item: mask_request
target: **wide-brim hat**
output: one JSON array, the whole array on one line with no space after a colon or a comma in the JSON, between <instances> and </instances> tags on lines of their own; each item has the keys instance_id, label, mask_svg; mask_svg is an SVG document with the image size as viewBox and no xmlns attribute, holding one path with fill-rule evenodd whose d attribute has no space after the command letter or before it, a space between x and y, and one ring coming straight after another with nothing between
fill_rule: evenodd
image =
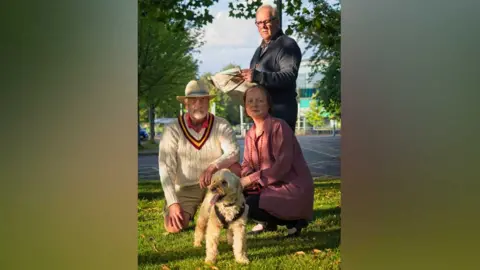
<instances>
[{"instance_id":1,"label":"wide-brim hat","mask_svg":"<svg viewBox=\"0 0 480 270\"><path fill-rule=\"evenodd\" d=\"M230 69L217 73L209 78L209 80L216 88L230 96L235 103L242 105L244 105L243 98L245 92L258 84L250 82L245 81L241 75L241 69L238 67L235 68Z\"/></svg>"},{"instance_id":2,"label":"wide-brim hat","mask_svg":"<svg viewBox=\"0 0 480 270\"><path fill-rule=\"evenodd\" d=\"M177 96L176 99L181 102L182 102L187 98L206 97L213 98L217 95L213 95L209 93L208 85L201 81L191 80L187 85L185 89L185 96Z\"/></svg>"}]
</instances>

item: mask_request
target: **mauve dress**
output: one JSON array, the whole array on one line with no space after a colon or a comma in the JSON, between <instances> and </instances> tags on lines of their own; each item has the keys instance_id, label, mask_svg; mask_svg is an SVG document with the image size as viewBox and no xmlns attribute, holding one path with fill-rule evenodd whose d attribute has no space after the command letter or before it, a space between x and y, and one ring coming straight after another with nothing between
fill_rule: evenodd
<instances>
[{"instance_id":1,"label":"mauve dress","mask_svg":"<svg viewBox=\"0 0 480 270\"><path fill-rule=\"evenodd\" d=\"M267 116L264 123L264 130L255 143L256 133L254 124L246 134L244 154L242 165L242 176L248 175L252 181L257 182L263 187L260 194L259 207L277 218L284 220L295 220L302 219L311 220L313 216L314 190L313 179L298 142L292 130L284 120L270 116ZM257 168L260 163L260 169Z\"/></svg>"}]
</instances>

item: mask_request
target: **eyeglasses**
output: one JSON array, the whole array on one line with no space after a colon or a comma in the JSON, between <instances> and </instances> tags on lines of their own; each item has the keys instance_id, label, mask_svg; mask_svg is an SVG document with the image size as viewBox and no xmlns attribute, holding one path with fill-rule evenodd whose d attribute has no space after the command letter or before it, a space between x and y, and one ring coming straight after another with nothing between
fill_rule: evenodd
<instances>
[{"instance_id":1,"label":"eyeglasses","mask_svg":"<svg viewBox=\"0 0 480 270\"><path fill-rule=\"evenodd\" d=\"M277 18L275 17L273 17L267 20L261 21L257 21L254 23L258 26L256 27L263 27L264 25L271 26L272 22L273 21Z\"/></svg>"}]
</instances>

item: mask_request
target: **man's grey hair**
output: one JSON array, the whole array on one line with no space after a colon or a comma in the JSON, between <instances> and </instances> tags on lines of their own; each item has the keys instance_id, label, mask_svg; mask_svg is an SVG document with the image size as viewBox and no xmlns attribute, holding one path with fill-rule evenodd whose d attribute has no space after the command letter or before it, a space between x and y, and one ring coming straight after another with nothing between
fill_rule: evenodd
<instances>
[{"instance_id":1,"label":"man's grey hair","mask_svg":"<svg viewBox=\"0 0 480 270\"><path fill-rule=\"evenodd\" d=\"M257 15L259 11L263 9L267 9L271 12L268 13L270 13L270 17L272 18L276 18L277 16L277 9L272 6L268 4L265 4L261 6L257 9L256 13Z\"/></svg>"}]
</instances>

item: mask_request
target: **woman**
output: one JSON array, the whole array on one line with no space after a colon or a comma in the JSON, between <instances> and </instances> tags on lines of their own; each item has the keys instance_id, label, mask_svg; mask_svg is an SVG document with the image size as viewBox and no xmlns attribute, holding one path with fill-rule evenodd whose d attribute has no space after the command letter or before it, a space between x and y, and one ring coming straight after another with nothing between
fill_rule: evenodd
<instances>
[{"instance_id":1,"label":"woman","mask_svg":"<svg viewBox=\"0 0 480 270\"><path fill-rule=\"evenodd\" d=\"M244 102L247 115L253 120L254 124L246 133L244 155L242 164L241 183L245 190L247 203L249 207L249 218L259 222L253 229L250 234L276 230L278 225L286 225L288 229L288 237L298 236L302 229L313 216L313 181L312 177L297 140L292 130L284 120L270 116L271 100L267 90L260 86L254 86L246 91L244 95Z\"/></svg>"}]
</instances>

